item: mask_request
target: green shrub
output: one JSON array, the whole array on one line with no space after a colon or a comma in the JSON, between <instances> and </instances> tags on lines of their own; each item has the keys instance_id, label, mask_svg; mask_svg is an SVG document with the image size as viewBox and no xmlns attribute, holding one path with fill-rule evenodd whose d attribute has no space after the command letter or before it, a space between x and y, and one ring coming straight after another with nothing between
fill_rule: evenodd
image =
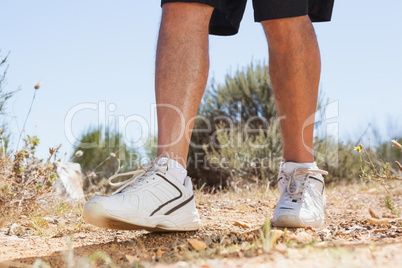
<instances>
[{"instance_id":1,"label":"green shrub","mask_svg":"<svg viewBox=\"0 0 402 268\"><path fill-rule=\"evenodd\" d=\"M329 174L325 176L325 180L327 183L352 182L359 181L361 172L360 165L360 156L355 152L353 152L354 144L351 142L344 142L340 141L336 142L331 138L323 139L316 137L314 143L314 150L320 156L315 158L318 166L322 169L326 170Z\"/></svg>"},{"instance_id":2,"label":"green shrub","mask_svg":"<svg viewBox=\"0 0 402 268\"><path fill-rule=\"evenodd\" d=\"M7 124L8 126L8 122L6 119L6 105L8 101L17 91L12 91L6 92L5 90L6 80L6 76L8 67L7 63L8 55L4 57L0 57L0 156L6 153L11 134L7 131L8 129Z\"/></svg>"},{"instance_id":3,"label":"green shrub","mask_svg":"<svg viewBox=\"0 0 402 268\"><path fill-rule=\"evenodd\" d=\"M193 177L201 177L210 184L216 184L221 183L234 173L228 169L222 169L210 168L205 161L207 155L216 157L227 156L231 154L248 152L250 159L260 156L267 152L267 148L254 155L258 150L253 150L245 145L244 141L237 144L238 148L227 148L223 151L217 149L217 145L229 137L224 135L235 135L239 137L237 133L239 129L244 135L244 128L247 123L249 129L253 129L254 133L249 135L249 139L261 142L262 136L259 129L267 129L276 132L263 135L276 135L280 132L277 127L271 129L270 125L274 123L277 113L273 93L271 89L268 66L261 64L254 65L252 64L236 72L233 76L227 75L223 85L213 84L210 89L206 92L198 111L199 119L195 121L194 130L189 151L189 157L188 174ZM272 154L276 157L276 152L281 149L281 144L280 139L275 144L275 148L269 148L269 153L265 157ZM236 176L246 173L251 172L251 169L235 168L236 172ZM270 171L265 171L264 175L256 174L257 177L270 176ZM197 131L197 129L207 129L210 127L209 131ZM203 164L199 165L199 159L202 159Z\"/></svg>"},{"instance_id":4,"label":"green shrub","mask_svg":"<svg viewBox=\"0 0 402 268\"><path fill-rule=\"evenodd\" d=\"M380 159L385 162L394 163L394 161L399 161L397 162L402 163L402 150L397 150L391 146L389 141L386 142L382 143L376 148L376 150L377 158ZM402 139L401 137L393 139L395 140L401 144L402 144ZM398 167L393 165L394 169L398 170Z\"/></svg>"},{"instance_id":5,"label":"green shrub","mask_svg":"<svg viewBox=\"0 0 402 268\"><path fill-rule=\"evenodd\" d=\"M251 135L247 135L247 129L244 128L242 132L235 129L231 131L223 131L223 123L217 127L217 140L222 148L218 149L214 146L210 146L210 150L206 145L204 147L207 163L207 168L212 169L219 169L225 172L231 179L238 178L242 178L246 180L251 178L255 179L259 179L265 182L274 181L277 176L279 169L279 165L282 158L282 144L279 127L279 121L272 119L267 130L259 129L257 134Z\"/></svg>"}]
</instances>

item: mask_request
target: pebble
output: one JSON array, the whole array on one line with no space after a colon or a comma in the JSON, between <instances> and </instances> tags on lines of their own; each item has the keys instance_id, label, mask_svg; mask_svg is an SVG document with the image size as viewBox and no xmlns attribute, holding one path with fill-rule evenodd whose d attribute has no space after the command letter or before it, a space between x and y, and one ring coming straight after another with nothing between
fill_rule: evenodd
<instances>
[{"instance_id":1,"label":"pebble","mask_svg":"<svg viewBox=\"0 0 402 268\"><path fill-rule=\"evenodd\" d=\"M287 247L285 244L281 243L282 244L277 244L274 249L279 252L279 253L284 254L286 253L288 248Z\"/></svg>"},{"instance_id":2,"label":"pebble","mask_svg":"<svg viewBox=\"0 0 402 268\"><path fill-rule=\"evenodd\" d=\"M6 235L22 235L26 233L26 228L17 224L18 223L13 223L9 228L6 233Z\"/></svg>"},{"instance_id":3,"label":"pebble","mask_svg":"<svg viewBox=\"0 0 402 268\"><path fill-rule=\"evenodd\" d=\"M207 236L203 238L203 242L206 243L207 247L208 246L212 245L213 241L211 237L212 236Z\"/></svg>"},{"instance_id":4,"label":"pebble","mask_svg":"<svg viewBox=\"0 0 402 268\"><path fill-rule=\"evenodd\" d=\"M309 234L305 232L301 232L295 235L295 240L299 241L297 242L307 243L312 241L313 239L313 237Z\"/></svg>"},{"instance_id":5,"label":"pebble","mask_svg":"<svg viewBox=\"0 0 402 268\"><path fill-rule=\"evenodd\" d=\"M367 218L367 220L370 224L379 225L384 225L389 224L389 220L387 219L379 219L371 218Z\"/></svg>"},{"instance_id":6,"label":"pebble","mask_svg":"<svg viewBox=\"0 0 402 268\"><path fill-rule=\"evenodd\" d=\"M278 238L282 236L283 232L282 230L271 230L270 232L271 242L271 246L273 246L276 242Z\"/></svg>"},{"instance_id":7,"label":"pebble","mask_svg":"<svg viewBox=\"0 0 402 268\"><path fill-rule=\"evenodd\" d=\"M140 261L140 258L136 257L138 256L125 255L126 259L128 260L130 264L136 263Z\"/></svg>"},{"instance_id":8,"label":"pebble","mask_svg":"<svg viewBox=\"0 0 402 268\"><path fill-rule=\"evenodd\" d=\"M198 251L202 251L206 249L207 245L207 244L200 240L196 239L189 239L188 242L194 249Z\"/></svg>"},{"instance_id":9,"label":"pebble","mask_svg":"<svg viewBox=\"0 0 402 268\"><path fill-rule=\"evenodd\" d=\"M240 221L237 221L237 219L234 223L235 226L239 226L245 228L250 228L252 227L248 224L244 222Z\"/></svg>"},{"instance_id":10,"label":"pebble","mask_svg":"<svg viewBox=\"0 0 402 268\"><path fill-rule=\"evenodd\" d=\"M370 208L369 207L369 212L372 218L378 219L382 218L381 217L377 212Z\"/></svg>"},{"instance_id":11,"label":"pebble","mask_svg":"<svg viewBox=\"0 0 402 268\"><path fill-rule=\"evenodd\" d=\"M162 255L166 252L164 251L160 248L159 248L156 253L156 257L158 258L162 257Z\"/></svg>"}]
</instances>

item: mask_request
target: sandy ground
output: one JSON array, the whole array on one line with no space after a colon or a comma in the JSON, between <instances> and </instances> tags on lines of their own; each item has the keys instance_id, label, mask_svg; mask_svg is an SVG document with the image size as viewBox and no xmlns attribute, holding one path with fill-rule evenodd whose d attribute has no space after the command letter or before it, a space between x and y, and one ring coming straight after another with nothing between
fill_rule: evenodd
<instances>
[{"instance_id":1,"label":"sandy ground","mask_svg":"<svg viewBox=\"0 0 402 268\"><path fill-rule=\"evenodd\" d=\"M261 227L264 223L266 215L272 214L278 195L276 190L255 194L245 191L238 193L233 191L214 194L197 193L198 208L202 219L202 227L199 231L174 233L152 233L144 231L127 231L105 230L84 223L78 209L47 216L42 223L42 229L28 216L21 215L17 222L5 222L0 229L0 267L22 267L45 263L52 267L81 267L104 266L110 261L111 266L126 267L279 267L294 265L301 267L401 267L402 259L402 224L385 206L383 201L384 190L374 186L368 187L352 186L331 187L327 192L327 216L325 226L319 229L290 229L280 236L271 248L263 248L264 240L261 236ZM402 207L402 189L399 185L390 188L394 196L393 200L396 207ZM374 216L369 214L369 209L381 218L382 224L368 220ZM192 246L191 239L201 241L201 248ZM98 256L104 256L102 260L93 260ZM236 220L246 224L236 224Z\"/></svg>"}]
</instances>

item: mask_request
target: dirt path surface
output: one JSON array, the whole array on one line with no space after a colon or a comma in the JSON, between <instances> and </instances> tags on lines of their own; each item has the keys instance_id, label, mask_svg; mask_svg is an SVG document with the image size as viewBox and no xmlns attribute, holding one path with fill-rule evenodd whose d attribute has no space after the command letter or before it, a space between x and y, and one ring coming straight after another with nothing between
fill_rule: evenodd
<instances>
[{"instance_id":1,"label":"dirt path surface","mask_svg":"<svg viewBox=\"0 0 402 268\"><path fill-rule=\"evenodd\" d=\"M258 194L244 190L240 193L233 191L210 194L196 193L198 207L202 221L202 228L195 232L169 233L151 233L144 231L126 231L104 230L85 224L82 219L79 210L65 210L53 215L32 217L21 215L18 221L4 223L0 231L0 267L19 267L30 266L35 263L39 267L47 264L51 267L87 267L100 266L135 267L286 267L293 265L300 267L400 267L402 260L402 222L397 219L384 204L384 191L375 187L340 186L327 190L327 219L324 227L319 229L275 229L267 231L268 237L261 231L266 215L272 214L278 195L276 190L267 192L260 190ZM395 187L391 189L395 207L402 207L402 191Z\"/></svg>"}]
</instances>

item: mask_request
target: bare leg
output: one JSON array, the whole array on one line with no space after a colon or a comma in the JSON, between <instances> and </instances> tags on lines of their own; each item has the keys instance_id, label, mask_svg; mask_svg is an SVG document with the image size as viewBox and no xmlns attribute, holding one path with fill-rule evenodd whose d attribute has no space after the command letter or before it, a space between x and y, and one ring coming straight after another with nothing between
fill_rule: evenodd
<instances>
[{"instance_id":1,"label":"bare leg","mask_svg":"<svg viewBox=\"0 0 402 268\"><path fill-rule=\"evenodd\" d=\"M163 11L157 46L155 83L156 91L156 103L161 106L157 107L158 125L158 155L165 151L186 168L189 140L194 122L190 120L195 116L207 82L209 66L209 51L208 27L213 8L204 4L182 3L168 3L163 5Z\"/></svg>"},{"instance_id":2,"label":"bare leg","mask_svg":"<svg viewBox=\"0 0 402 268\"><path fill-rule=\"evenodd\" d=\"M285 116L285 119L281 120L281 131L284 144L283 155L285 161L302 162L314 162L314 157L306 147L312 150L314 125L312 123L303 129L303 125L309 117L315 113L317 102L317 98L321 67L319 49L314 29L308 16L264 21L262 23L268 41L269 51L269 65L271 79L278 110L280 116Z\"/></svg>"}]
</instances>

